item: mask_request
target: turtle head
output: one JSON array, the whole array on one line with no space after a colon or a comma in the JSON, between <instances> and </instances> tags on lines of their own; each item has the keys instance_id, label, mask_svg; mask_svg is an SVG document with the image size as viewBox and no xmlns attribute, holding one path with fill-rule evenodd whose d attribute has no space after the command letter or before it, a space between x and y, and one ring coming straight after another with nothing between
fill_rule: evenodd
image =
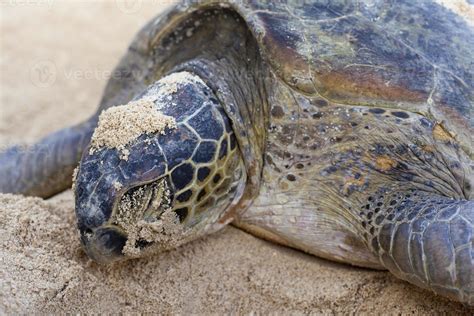
<instances>
[{"instance_id":1,"label":"turtle head","mask_svg":"<svg viewBox=\"0 0 474 316\"><path fill-rule=\"evenodd\" d=\"M97 262L106 263L168 249L215 230L220 225L219 221L229 207L241 194L245 181L245 173L237 143L228 118L212 92L199 77L186 73L175 73L158 81L127 105L110 108L101 114L88 151L84 152L75 180L76 215L83 245L88 255Z\"/></svg>"}]
</instances>

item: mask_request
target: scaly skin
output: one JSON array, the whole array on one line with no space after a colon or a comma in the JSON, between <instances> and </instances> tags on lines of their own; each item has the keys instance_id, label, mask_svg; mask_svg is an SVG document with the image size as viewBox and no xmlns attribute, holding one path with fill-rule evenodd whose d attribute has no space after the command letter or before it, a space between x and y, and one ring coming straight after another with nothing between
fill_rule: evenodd
<instances>
[{"instance_id":1,"label":"scaly skin","mask_svg":"<svg viewBox=\"0 0 474 316\"><path fill-rule=\"evenodd\" d=\"M95 124L95 117L90 120L73 127L63 129L47 136L34 145L26 146L17 146L8 148L4 151L0 151L0 192L9 193L20 193L26 195L45 197L49 197L70 187L72 182L72 173L80 158L84 149L89 143Z\"/></svg>"},{"instance_id":2,"label":"scaly skin","mask_svg":"<svg viewBox=\"0 0 474 316\"><path fill-rule=\"evenodd\" d=\"M366 228L371 231L366 237L372 251L378 255L381 263L391 272L398 277L421 287L432 290L441 295L470 304L474 304L474 267L472 261L474 226L474 201L463 200L456 202L445 197L412 191L402 192L388 197L383 203L392 207L392 211L387 211L374 218Z\"/></svg>"},{"instance_id":3,"label":"scaly skin","mask_svg":"<svg viewBox=\"0 0 474 316\"><path fill-rule=\"evenodd\" d=\"M261 189L250 208L238 218L237 225L264 238L333 260L374 268L387 268L399 277L448 297L472 304L474 266L469 255L472 251L474 205L472 201L472 161L443 127L419 114L394 109L340 105L320 97L305 98L283 85L274 86ZM446 215L446 210L453 210L459 214ZM445 272L448 267L451 275L448 280ZM415 269L425 265L426 270ZM402 274L399 267L407 269Z\"/></svg>"}]
</instances>

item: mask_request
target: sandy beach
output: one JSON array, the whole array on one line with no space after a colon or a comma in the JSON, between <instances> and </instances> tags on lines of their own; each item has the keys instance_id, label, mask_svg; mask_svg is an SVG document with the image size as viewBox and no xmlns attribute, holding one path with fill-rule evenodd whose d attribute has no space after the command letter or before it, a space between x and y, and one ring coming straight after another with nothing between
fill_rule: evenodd
<instances>
[{"instance_id":1,"label":"sandy beach","mask_svg":"<svg viewBox=\"0 0 474 316\"><path fill-rule=\"evenodd\" d=\"M207 314L293 313L298 314L371 313L378 314L472 314L472 310L397 279L387 272L364 269L334 263L264 241L230 226L213 235L160 255L103 267L89 260L81 248L75 224L73 193L69 190L47 200L0 194L0 314L53 313L116 313ZM30 1L0 1L0 146L4 148L15 143L31 143L53 131L82 121L94 112L113 68L140 27L172 2L151 0L125 4L119 1L86 1L32 0Z\"/></svg>"}]
</instances>

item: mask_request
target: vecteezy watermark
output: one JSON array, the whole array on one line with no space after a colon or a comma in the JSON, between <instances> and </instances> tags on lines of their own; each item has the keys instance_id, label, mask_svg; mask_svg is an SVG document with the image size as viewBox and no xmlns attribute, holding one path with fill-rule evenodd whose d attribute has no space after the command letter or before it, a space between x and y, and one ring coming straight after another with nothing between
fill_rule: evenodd
<instances>
[{"instance_id":1,"label":"vecteezy watermark","mask_svg":"<svg viewBox=\"0 0 474 316\"><path fill-rule=\"evenodd\" d=\"M36 86L44 88L45 87L50 87L55 83L57 75L57 70L56 66L53 62L46 60L40 61L34 64L32 68L30 68L30 79L32 83Z\"/></svg>"},{"instance_id":2,"label":"vecteezy watermark","mask_svg":"<svg viewBox=\"0 0 474 316\"><path fill-rule=\"evenodd\" d=\"M138 81L142 80L146 74L143 70L132 70L116 69L112 71L107 70L91 69L76 69L74 70L65 70L60 74L67 80L96 80L100 81L115 80L131 80Z\"/></svg>"},{"instance_id":3,"label":"vecteezy watermark","mask_svg":"<svg viewBox=\"0 0 474 316\"><path fill-rule=\"evenodd\" d=\"M51 7L55 1L56 0L0 0L0 5L3 6L46 6Z\"/></svg>"},{"instance_id":4,"label":"vecteezy watermark","mask_svg":"<svg viewBox=\"0 0 474 316\"><path fill-rule=\"evenodd\" d=\"M141 9L142 5L142 0L115 0L115 2L120 11L121 11L126 14L132 14L137 12Z\"/></svg>"},{"instance_id":5,"label":"vecteezy watermark","mask_svg":"<svg viewBox=\"0 0 474 316\"><path fill-rule=\"evenodd\" d=\"M21 144L11 143L0 143L0 156L3 156L3 158L14 157L20 155L40 154L46 156L54 154L55 146L52 144L43 144L41 143L29 145L30 144Z\"/></svg>"},{"instance_id":6,"label":"vecteezy watermark","mask_svg":"<svg viewBox=\"0 0 474 316\"><path fill-rule=\"evenodd\" d=\"M48 88L55 84L58 80L61 81L67 80L67 81L90 80L105 81L112 80L126 80L141 81L146 74L145 70L127 69L103 70L91 68L89 69L67 69L55 66L56 64L48 60L35 62L29 70L30 81L36 86L42 88Z\"/></svg>"},{"instance_id":7,"label":"vecteezy watermark","mask_svg":"<svg viewBox=\"0 0 474 316\"><path fill-rule=\"evenodd\" d=\"M133 14L137 12L142 8L143 4L151 5L156 6L160 8L174 4L178 4L179 0L115 0L116 5L120 11L121 11L126 14ZM204 0L193 0L197 2Z\"/></svg>"},{"instance_id":8,"label":"vecteezy watermark","mask_svg":"<svg viewBox=\"0 0 474 316\"><path fill-rule=\"evenodd\" d=\"M149 74L149 69L133 68L126 67L122 68L120 67L113 70L105 70L98 68L80 68L70 69L59 67L59 68L51 61L46 60L37 62L29 69L30 80L36 87L46 88L50 87L58 81L72 81L95 80L100 82L109 81L107 80L142 82ZM239 75L240 80L252 82L258 77L258 81L263 82L274 81L274 76L270 73L257 70L250 73L243 73Z\"/></svg>"}]
</instances>

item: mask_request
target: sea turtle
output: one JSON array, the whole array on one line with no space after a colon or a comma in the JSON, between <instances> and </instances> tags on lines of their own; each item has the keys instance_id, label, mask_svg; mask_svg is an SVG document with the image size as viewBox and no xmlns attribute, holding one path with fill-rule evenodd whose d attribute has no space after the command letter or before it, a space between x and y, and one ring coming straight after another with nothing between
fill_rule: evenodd
<instances>
[{"instance_id":1,"label":"sea turtle","mask_svg":"<svg viewBox=\"0 0 474 316\"><path fill-rule=\"evenodd\" d=\"M106 263L172 247L219 229L230 222L257 236L331 260L378 269L386 269L408 282L469 305L474 305L474 210L472 121L474 40L472 23L435 2L402 0L395 3L377 0L363 3L344 1L249 2L245 1L185 1L148 23L137 35L107 85L97 114L83 124L54 133L27 149L16 147L6 150L0 157L0 191L48 197L70 186L74 169L80 160L74 188L78 226L84 248L92 259ZM139 127L144 116L126 116L133 105L135 115L145 109L172 119L168 125L139 133L119 146L88 145L97 125L123 142L123 132ZM99 123L101 111L120 124ZM125 104L118 112L109 112L112 106Z\"/></svg>"}]
</instances>

